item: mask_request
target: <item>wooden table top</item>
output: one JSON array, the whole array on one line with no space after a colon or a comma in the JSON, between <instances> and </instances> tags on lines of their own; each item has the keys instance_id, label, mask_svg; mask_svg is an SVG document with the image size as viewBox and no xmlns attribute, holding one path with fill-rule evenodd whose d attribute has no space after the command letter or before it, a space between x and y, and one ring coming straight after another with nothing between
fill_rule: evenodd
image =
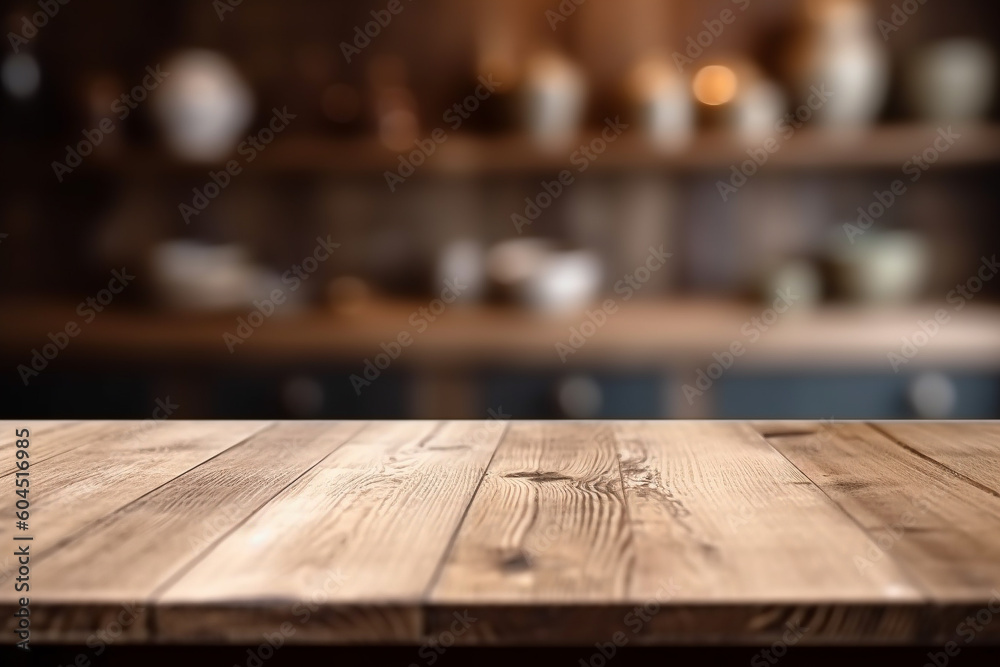
<instances>
[{"instance_id":1,"label":"wooden table top","mask_svg":"<svg viewBox=\"0 0 1000 667\"><path fill-rule=\"evenodd\" d=\"M952 637L966 616L1000 615L1000 423L494 422L31 422L0 422L0 473L4 481L0 606L6 633L14 627L16 561L11 538L30 534L32 642L83 642L100 629L121 628L120 643L258 643L263 633L281 632L292 643L420 644L452 633L456 644L592 644L622 632L635 644L764 644L782 638L790 626L804 629L803 644L931 644ZM31 517L25 533L14 528L15 429L30 428ZM1000 618L974 633L977 643L1000 642Z\"/></svg>"}]
</instances>

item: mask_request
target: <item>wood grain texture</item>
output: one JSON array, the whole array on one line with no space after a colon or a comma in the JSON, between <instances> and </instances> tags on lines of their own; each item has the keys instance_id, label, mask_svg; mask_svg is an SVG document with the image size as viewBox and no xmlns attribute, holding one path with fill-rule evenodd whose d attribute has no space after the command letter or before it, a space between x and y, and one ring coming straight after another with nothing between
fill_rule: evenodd
<instances>
[{"instance_id":1,"label":"wood grain texture","mask_svg":"<svg viewBox=\"0 0 1000 667\"><path fill-rule=\"evenodd\" d=\"M548 634L569 641L611 617L619 616L617 610L628 598L628 582L634 557L617 456L612 443L599 438L595 424L530 422L513 424L493 460L430 597L429 636L447 633L454 618L469 609L478 621L457 639L462 644L494 643L499 638L533 644Z\"/></svg>"},{"instance_id":2,"label":"wood grain texture","mask_svg":"<svg viewBox=\"0 0 1000 667\"><path fill-rule=\"evenodd\" d=\"M792 622L809 628L803 642L913 640L920 630L922 596L905 573L889 559L865 572L856 570L851 556L872 546L868 536L800 472L746 425L706 422L514 425L490 467L432 597L431 635L445 631L453 614L467 608L480 620L460 641L464 643L520 642L539 643L554 635L565 641L583 642L621 630L636 644L699 642L770 642L780 639ZM635 608L657 608L647 620Z\"/></svg>"},{"instance_id":3,"label":"wood grain texture","mask_svg":"<svg viewBox=\"0 0 1000 667\"><path fill-rule=\"evenodd\" d=\"M44 433L32 438L31 450L60 450L64 452L32 463L30 469L30 549L33 564L83 534L98 520L151 492L265 427L268 422L163 422L147 429L141 422L114 422L103 427L100 434L87 436L82 445L68 430L54 431L51 441ZM59 641L86 640L91 634L127 617L129 630L141 637L144 629L145 612L136 610L136 595L130 591L124 599L108 604L42 606L33 620L42 631L38 638ZM13 608L21 594L8 584L0 588L0 612L4 619L4 630L10 632L14 626ZM0 522L0 542L12 545L13 521ZM0 579L7 583L18 564L11 558L0 572ZM35 568L32 585L38 586L45 568L43 564ZM56 440L62 433L66 436L61 445L42 444Z\"/></svg>"},{"instance_id":4,"label":"wood grain texture","mask_svg":"<svg viewBox=\"0 0 1000 667\"><path fill-rule=\"evenodd\" d=\"M802 643L826 642L832 640L885 641L912 639L919 631L919 604L922 597L907 574L888 559L863 572L855 567L852 557L872 546L868 536L793 465L745 424L718 422L648 422L614 426L613 434L620 457L636 557L629 593L636 600L656 590L670 591L664 610L644 628L646 641L658 641L717 635L718 625L697 623L690 606L725 605L729 613L728 637L735 641L773 641L783 633L787 622L808 628Z\"/></svg>"},{"instance_id":5,"label":"wood grain texture","mask_svg":"<svg viewBox=\"0 0 1000 667\"><path fill-rule=\"evenodd\" d=\"M0 431L4 437L0 441L0 478L11 475L17 471L15 463L15 444L18 438L13 435L16 429L28 428L32 464L37 464L45 460L83 446L103 441L128 432L134 426L110 422L36 422L29 421L21 423L8 422L9 426Z\"/></svg>"},{"instance_id":6,"label":"wood grain texture","mask_svg":"<svg viewBox=\"0 0 1000 667\"><path fill-rule=\"evenodd\" d=\"M19 437L14 434L19 430L28 428L31 435L38 435L51 433L57 430L62 429L81 424L79 421L65 420L28 420L22 421L0 420L0 447L8 445L12 443ZM92 424L97 422L89 422Z\"/></svg>"},{"instance_id":7,"label":"wood grain texture","mask_svg":"<svg viewBox=\"0 0 1000 667\"><path fill-rule=\"evenodd\" d=\"M74 624L63 620L59 612L73 608L77 624L85 630L77 639L85 642L88 627L99 627L100 616L114 613L125 600L145 610L154 592L189 563L366 425L358 422L330 423L301 422L283 425L281 429L269 428L186 472L167 484L99 520L85 533L44 560L45 577L40 578L32 596L34 608L47 623L35 622L35 637L44 640L47 635L59 636L65 641ZM146 622L130 624L126 638L133 641L143 635ZM95 615L94 623L82 618L87 610Z\"/></svg>"},{"instance_id":8,"label":"wood grain texture","mask_svg":"<svg viewBox=\"0 0 1000 667\"><path fill-rule=\"evenodd\" d=\"M433 602L467 602L471 599L500 603L613 601L625 599L632 556L616 453L609 443L595 440L595 430L587 424L529 422L513 424L486 474L432 595Z\"/></svg>"},{"instance_id":9,"label":"wood grain texture","mask_svg":"<svg viewBox=\"0 0 1000 667\"><path fill-rule=\"evenodd\" d=\"M821 447L815 447L815 436L801 435L771 438L770 442L800 469L870 534L875 547L854 554L855 567L867 571L890 560L901 564L930 599L943 610L952 609L954 618L941 612L928 620L928 629L940 637L950 635L966 613L977 613L1000 588L1000 499L937 462L926 459L863 423L829 424ZM974 425L950 424L943 426L954 442L963 442L965 434L977 430ZM1000 628L991 625L981 637L1000 637Z\"/></svg>"},{"instance_id":10,"label":"wood grain texture","mask_svg":"<svg viewBox=\"0 0 1000 667\"><path fill-rule=\"evenodd\" d=\"M941 643L970 629L966 619L1000 610L1000 496L991 488L995 424L876 425L822 422L378 422L167 422L145 431L138 422L32 422L32 461L32 615L36 641L85 641L93 633L123 623L120 642L259 643L263 634L280 633L286 643L594 644L619 632L632 644L772 644L797 627L801 643ZM976 643L1000 642L1000 621L972 633ZM0 588L0 613L12 619L13 586ZM0 539L10 544L12 522L0 522Z\"/></svg>"},{"instance_id":11,"label":"wood grain texture","mask_svg":"<svg viewBox=\"0 0 1000 667\"><path fill-rule=\"evenodd\" d=\"M297 481L216 547L169 588L157 601L157 624L161 637L201 641L253 640L287 623L293 632L289 641L416 642L423 638L422 600L507 425L501 422L383 422L363 430Z\"/></svg>"},{"instance_id":12,"label":"wood grain texture","mask_svg":"<svg viewBox=\"0 0 1000 667\"><path fill-rule=\"evenodd\" d=\"M39 556L56 547L65 539L88 528L91 523L141 497L265 427L267 422L165 422L139 436L134 431L135 423L118 423L103 429L103 434L62 455L42 460L30 466L31 534L34 538L33 555ZM12 521L0 522L0 543L10 543L14 528ZM14 591L0 588L0 602L13 599ZM32 449L45 438L41 436L32 440Z\"/></svg>"},{"instance_id":13,"label":"wood grain texture","mask_svg":"<svg viewBox=\"0 0 1000 667\"><path fill-rule=\"evenodd\" d=\"M913 451L936 461L1000 496L1000 423L992 422L939 423L929 422L891 422L873 424L877 429Z\"/></svg>"}]
</instances>

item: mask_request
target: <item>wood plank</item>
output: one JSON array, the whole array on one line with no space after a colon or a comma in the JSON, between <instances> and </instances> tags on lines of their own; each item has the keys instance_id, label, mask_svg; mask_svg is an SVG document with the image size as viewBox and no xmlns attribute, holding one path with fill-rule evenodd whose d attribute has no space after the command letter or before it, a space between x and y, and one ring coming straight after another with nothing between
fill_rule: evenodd
<instances>
[{"instance_id":1,"label":"wood plank","mask_svg":"<svg viewBox=\"0 0 1000 667\"><path fill-rule=\"evenodd\" d=\"M105 435L65 454L44 460L30 467L30 485L31 517L28 533L33 536L32 555L40 556L55 548L60 542L85 529L93 522L122 507L267 426L267 422L164 422L137 440L132 429L134 422L118 422L115 427L104 429ZM14 529L13 521L0 522L0 543L10 543ZM6 587L0 590L0 603L14 599L14 592ZM13 563L1 572L8 576L13 568Z\"/></svg>"},{"instance_id":2,"label":"wood plank","mask_svg":"<svg viewBox=\"0 0 1000 667\"><path fill-rule=\"evenodd\" d=\"M636 555L629 593L636 600L670 583L672 592L665 609L646 625L637 642L704 640L725 636L728 642L771 642L781 638L788 622L808 628L802 643L837 641L903 641L917 636L922 595L905 572L888 558L862 573L853 565L852 556L872 546L868 536L797 469L745 424L717 422L643 422L614 425ZM704 607L724 607L724 614Z\"/></svg>"},{"instance_id":3,"label":"wood plank","mask_svg":"<svg viewBox=\"0 0 1000 667\"><path fill-rule=\"evenodd\" d=\"M811 635L802 641L904 641L918 634L922 596L902 570L888 560L863 573L854 568L850 555L872 545L866 534L795 468L748 427L736 424L693 422L627 423L610 425L516 424L494 459L433 595L430 634L443 631L455 611L468 608L479 620L460 642L546 643L554 641L589 642L622 630L633 644L709 642L773 642L783 637L788 622L808 625ZM647 605L659 611L645 620L635 607Z\"/></svg>"},{"instance_id":4,"label":"wood plank","mask_svg":"<svg viewBox=\"0 0 1000 667\"><path fill-rule=\"evenodd\" d=\"M633 644L705 642L771 642L780 639L792 621L808 625L811 635L802 641L904 641L918 635L923 597L903 571L889 560L863 573L854 568L850 555L872 545L867 535L801 473L746 425L696 422L514 425L491 465L431 598L429 635L446 630L456 612L466 609L479 620L459 641L465 643L591 642L624 631ZM648 604L660 611L645 621L634 609Z\"/></svg>"},{"instance_id":5,"label":"wood plank","mask_svg":"<svg viewBox=\"0 0 1000 667\"><path fill-rule=\"evenodd\" d=\"M18 437L13 435L15 429L29 427L30 439L31 462L35 464L79 447L106 439L108 435L118 429L126 430L115 422L103 421L73 422L67 421L48 421L38 422L27 421L23 422L5 422L10 425L0 431L4 436L12 434L0 440L0 478L8 476L17 471L14 454Z\"/></svg>"},{"instance_id":6,"label":"wood plank","mask_svg":"<svg viewBox=\"0 0 1000 667\"><path fill-rule=\"evenodd\" d=\"M261 633L287 627L289 642L417 642L423 638L422 600L506 426L503 422L381 422L361 432L297 481L225 539L156 600L157 626L161 639L193 641L258 641Z\"/></svg>"},{"instance_id":7,"label":"wood plank","mask_svg":"<svg viewBox=\"0 0 1000 667\"><path fill-rule=\"evenodd\" d=\"M571 640L574 635L573 612L578 609L606 607L614 615L614 604L626 601L633 552L616 452L611 442L597 439L594 424L559 422L514 422L491 463L431 595L430 636L448 629L456 614L468 608L478 621L458 640L466 644L501 640L537 642L539 633L551 632Z\"/></svg>"},{"instance_id":8,"label":"wood plank","mask_svg":"<svg viewBox=\"0 0 1000 667\"><path fill-rule=\"evenodd\" d=\"M771 437L770 442L870 533L875 547L853 554L856 568L869 570L890 559L900 563L940 609L928 618L928 630L941 638L951 635L965 614L979 611L1000 587L1000 498L971 484L936 463L913 453L864 423L844 423L828 425L831 436L820 449L813 446L809 436ZM982 636L1000 637L1000 630L993 623ZM957 442L963 442L965 435L957 430L952 433Z\"/></svg>"},{"instance_id":9,"label":"wood plank","mask_svg":"<svg viewBox=\"0 0 1000 667\"><path fill-rule=\"evenodd\" d=\"M901 444L924 456L935 460L1000 496L1000 422L888 422L873 424L876 428Z\"/></svg>"},{"instance_id":10,"label":"wood plank","mask_svg":"<svg viewBox=\"0 0 1000 667\"><path fill-rule=\"evenodd\" d=\"M198 556L367 424L360 422L325 423L293 422L260 432L99 521L83 535L43 559L45 575L33 589L34 637L41 641L51 638L82 643L119 609L124 602L145 610L154 591L165 583ZM130 625L122 639L136 641L145 637L146 623Z\"/></svg>"},{"instance_id":11,"label":"wood plank","mask_svg":"<svg viewBox=\"0 0 1000 667\"><path fill-rule=\"evenodd\" d=\"M44 420L26 420L24 421L0 421L0 434L4 434L0 441L0 478L14 475L17 471L15 454L18 437L14 434L17 429L29 428L29 441L30 463L35 464L79 446L106 438L107 431L111 426L112 422L87 422ZM6 584L16 564L13 550L4 550L0 555L0 586L6 588ZM14 489L14 481L10 480L10 487Z\"/></svg>"},{"instance_id":12,"label":"wood plank","mask_svg":"<svg viewBox=\"0 0 1000 667\"><path fill-rule=\"evenodd\" d=\"M629 568L629 540L617 458L611 445L594 440L593 426L566 422L526 422L513 424L494 458L459 533L432 596L434 602L474 598L491 602L545 602L624 599Z\"/></svg>"},{"instance_id":13,"label":"wood plank","mask_svg":"<svg viewBox=\"0 0 1000 667\"><path fill-rule=\"evenodd\" d=\"M15 435L15 431L25 428L29 428L31 435L37 435L51 433L57 430L79 425L81 422L77 420L24 420L20 421L12 420L0 420L0 447L5 446L13 442L19 437Z\"/></svg>"},{"instance_id":14,"label":"wood plank","mask_svg":"<svg viewBox=\"0 0 1000 667\"><path fill-rule=\"evenodd\" d=\"M22 421L6 420L0 420L0 477L4 476L10 472L16 471L16 467L9 465L14 459L15 442L19 439L15 432L25 428L29 429L30 439L36 436L47 435L75 427L87 426L78 421L58 420L26 420Z\"/></svg>"}]
</instances>

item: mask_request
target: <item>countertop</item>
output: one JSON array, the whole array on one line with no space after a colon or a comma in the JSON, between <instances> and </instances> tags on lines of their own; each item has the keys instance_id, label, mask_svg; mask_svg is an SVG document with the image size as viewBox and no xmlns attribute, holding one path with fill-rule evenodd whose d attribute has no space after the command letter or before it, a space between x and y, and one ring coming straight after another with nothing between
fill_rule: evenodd
<instances>
[{"instance_id":1,"label":"countertop","mask_svg":"<svg viewBox=\"0 0 1000 667\"><path fill-rule=\"evenodd\" d=\"M969 614L1000 608L1000 423L626 422L268 422L70 422L0 421L0 473L4 507L15 505L14 479L29 479L30 516L21 530L8 510L0 524L0 608L9 638L19 598L12 585L18 567L10 545L30 545L32 643L73 643L117 622L123 643L258 644L263 633L282 632L288 644L420 644L446 636L456 645L592 645L621 633L635 645L771 644L795 627L803 644L925 645L949 639ZM976 643L1000 642L1000 621L973 633ZM29 451L27 470L17 469L16 451ZM28 429L27 445L18 447L15 429Z\"/></svg>"}]
</instances>

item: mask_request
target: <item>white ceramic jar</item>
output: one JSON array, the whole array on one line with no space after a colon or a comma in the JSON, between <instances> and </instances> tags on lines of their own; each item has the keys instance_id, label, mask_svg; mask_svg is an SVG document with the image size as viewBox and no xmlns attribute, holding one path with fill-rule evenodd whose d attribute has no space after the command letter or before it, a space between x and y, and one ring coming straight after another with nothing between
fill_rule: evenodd
<instances>
[{"instance_id":1,"label":"white ceramic jar","mask_svg":"<svg viewBox=\"0 0 1000 667\"><path fill-rule=\"evenodd\" d=\"M937 43L918 51L908 64L905 79L907 101L913 112L923 119L938 122L959 122L976 120L984 115L993 101L996 87L996 69L994 53L989 46L974 39L954 39Z\"/></svg>"},{"instance_id":2,"label":"white ceramic jar","mask_svg":"<svg viewBox=\"0 0 1000 667\"><path fill-rule=\"evenodd\" d=\"M875 16L869 4L863 0L809 0L806 4L806 26L789 55L788 68L799 104L811 98L816 102L815 114L816 122L823 126L841 129L866 127L876 120L887 99L890 82L890 60L888 52L876 28ZM825 89L830 95L815 95Z\"/></svg>"}]
</instances>

